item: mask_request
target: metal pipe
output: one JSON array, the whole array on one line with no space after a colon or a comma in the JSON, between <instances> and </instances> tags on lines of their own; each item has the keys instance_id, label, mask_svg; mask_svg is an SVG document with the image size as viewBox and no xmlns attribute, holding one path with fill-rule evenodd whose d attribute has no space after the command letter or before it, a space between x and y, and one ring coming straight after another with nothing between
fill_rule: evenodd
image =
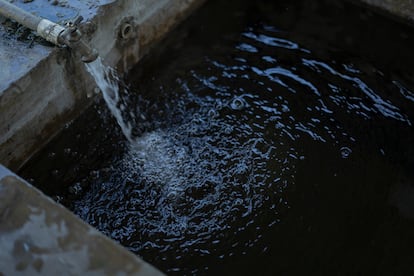
<instances>
[{"instance_id":1,"label":"metal pipe","mask_svg":"<svg viewBox=\"0 0 414 276\"><path fill-rule=\"evenodd\" d=\"M29 28L33 30L37 30L37 27L42 19L42 18L36 16L23 10L12 4L4 0L0 0L0 15L4 17L12 19Z\"/></svg>"},{"instance_id":2,"label":"metal pipe","mask_svg":"<svg viewBox=\"0 0 414 276\"><path fill-rule=\"evenodd\" d=\"M98 54L96 50L90 47L81 39L82 35L77 26L83 18L79 17L74 23L69 23L67 28L46 19L39 17L27 12L4 0L0 0L0 15L4 17L12 19L25 26L37 32L39 36L56 45L61 46L65 45L78 51L81 55L83 62L92 62L97 58Z\"/></svg>"}]
</instances>

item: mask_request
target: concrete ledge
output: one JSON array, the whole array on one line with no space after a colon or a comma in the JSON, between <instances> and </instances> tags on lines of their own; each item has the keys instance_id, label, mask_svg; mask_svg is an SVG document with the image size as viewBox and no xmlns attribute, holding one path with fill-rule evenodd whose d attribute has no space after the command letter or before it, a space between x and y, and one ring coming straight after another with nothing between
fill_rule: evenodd
<instances>
[{"instance_id":1,"label":"concrete ledge","mask_svg":"<svg viewBox=\"0 0 414 276\"><path fill-rule=\"evenodd\" d=\"M57 204L30 185L0 165L0 275L134 275L163 275L160 272L76 217L63 207Z\"/></svg>"}]
</instances>

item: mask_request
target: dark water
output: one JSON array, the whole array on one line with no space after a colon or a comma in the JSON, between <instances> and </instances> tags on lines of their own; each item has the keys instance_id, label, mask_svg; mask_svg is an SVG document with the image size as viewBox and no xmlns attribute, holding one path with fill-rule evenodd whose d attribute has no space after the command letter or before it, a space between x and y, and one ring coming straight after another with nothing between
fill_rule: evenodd
<instances>
[{"instance_id":1,"label":"dark water","mask_svg":"<svg viewBox=\"0 0 414 276\"><path fill-rule=\"evenodd\" d=\"M227 1L223 3L212 0L157 48L127 76L131 94L127 100L129 117L135 118L136 143L128 144L101 101L70 126L20 172L39 187L85 220L168 274L252 275L297 274L367 274L406 275L414 272L414 133L413 30L340 1L277 1Z\"/></svg>"}]
</instances>

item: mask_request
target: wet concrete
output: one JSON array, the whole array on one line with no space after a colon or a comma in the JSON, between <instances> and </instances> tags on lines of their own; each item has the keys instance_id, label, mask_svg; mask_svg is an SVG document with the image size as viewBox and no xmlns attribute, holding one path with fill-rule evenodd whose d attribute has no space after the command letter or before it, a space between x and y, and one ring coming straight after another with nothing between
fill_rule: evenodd
<instances>
[{"instance_id":1,"label":"wet concrete","mask_svg":"<svg viewBox=\"0 0 414 276\"><path fill-rule=\"evenodd\" d=\"M63 207L57 204L45 196L30 185L0 165L0 275L56 275L60 274L69 275L162 275L160 272L124 249L124 248L109 239L90 226L86 224Z\"/></svg>"}]
</instances>

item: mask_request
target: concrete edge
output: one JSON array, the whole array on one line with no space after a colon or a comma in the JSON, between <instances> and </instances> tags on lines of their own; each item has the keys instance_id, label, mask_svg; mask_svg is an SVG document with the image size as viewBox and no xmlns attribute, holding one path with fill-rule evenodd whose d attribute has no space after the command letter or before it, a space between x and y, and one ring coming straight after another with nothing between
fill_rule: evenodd
<instances>
[{"instance_id":1,"label":"concrete edge","mask_svg":"<svg viewBox=\"0 0 414 276\"><path fill-rule=\"evenodd\" d=\"M16 273L28 275L56 275L60 274L69 275L163 275L162 273L84 222L62 206L56 203L19 177L0 164L0 249L0 275L15 275Z\"/></svg>"},{"instance_id":2,"label":"concrete edge","mask_svg":"<svg viewBox=\"0 0 414 276\"><path fill-rule=\"evenodd\" d=\"M352 3L363 6L400 22L414 27L414 0L347 0Z\"/></svg>"}]
</instances>

